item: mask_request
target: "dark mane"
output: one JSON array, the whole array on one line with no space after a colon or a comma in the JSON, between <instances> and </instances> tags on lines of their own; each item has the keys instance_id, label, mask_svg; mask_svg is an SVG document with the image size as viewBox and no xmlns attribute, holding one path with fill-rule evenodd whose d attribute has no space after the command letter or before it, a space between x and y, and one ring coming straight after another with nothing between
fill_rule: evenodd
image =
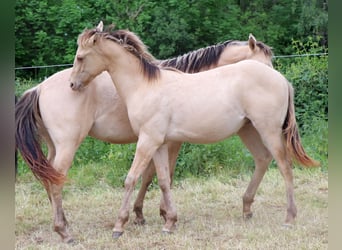
<instances>
[{"instance_id":1,"label":"dark mane","mask_svg":"<svg viewBox=\"0 0 342 250\"><path fill-rule=\"evenodd\" d=\"M231 41L227 41L220 44L210 46L193 51L177 57L160 61L159 65L162 67L172 67L184 72L191 73L195 73L199 72L202 68L208 67L212 65L216 65L222 53L225 48Z\"/></svg>"},{"instance_id":2,"label":"dark mane","mask_svg":"<svg viewBox=\"0 0 342 250\"><path fill-rule=\"evenodd\" d=\"M90 38L94 37L94 41L98 38L102 38L111 40L119 44L128 51L140 59L140 63L142 71L145 77L147 77L150 81L158 78L160 74L160 69L155 63L156 59L149 53L146 46L136 34L127 30L117 30L111 31L113 26L109 26L105 31L101 32L96 29L92 29L86 30L79 36L78 43L80 45L85 44Z\"/></svg>"},{"instance_id":3,"label":"dark mane","mask_svg":"<svg viewBox=\"0 0 342 250\"><path fill-rule=\"evenodd\" d=\"M248 42L231 40L229 40L222 43L210 46L196 50L174 58L159 61L159 65L162 67L172 67L184 72L191 73L196 73L200 71L205 68L209 68L211 66L216 66L219 60L222 53L227 46L231 46L248 45ZM271 47L259 41L258 40L256 44L264 54L269 57L273 57L273 53Z\"/></svg>"},{"instance_id":4,"label":"dark mane","mask_svg":"<svg viewBox=\"0 0 342 250\"><path fill-rule=\"evenodd\" d=\"M85 30L79 37L78 43L81 45L87 42L90 38L94 37L94 39L100 37L111 40L119 44L132 54L139 58L143 74L150 80L157 79L160 75L160 67L167 69L174 68L183 72L192 73L196 73L204 69L212 66L216 66L224 49L228 46L237 46L248 45L248 41L243 41L229 40L221 43L196 50L174 58L158 61L149 53L146 46L136 34L127 30L118 30L110 31L114 26L109 26L106 31L101 32L96 29ZM269 57L273 56L272 48L262 42L257 41L256 46L263 52L265 56Z\"/></svg>"},{"instance_id":5,"label":"dark mane","mask_svg":"<svg viewBox=\"0 0 342 250\"><path fill-rule=\"evenodd\" d=\"M269 57L273 57L273 52L271 47L260 41L257 41L256 45L261 49L261 52L262 50L264 54Z\"/></svg>"}]
</instances>

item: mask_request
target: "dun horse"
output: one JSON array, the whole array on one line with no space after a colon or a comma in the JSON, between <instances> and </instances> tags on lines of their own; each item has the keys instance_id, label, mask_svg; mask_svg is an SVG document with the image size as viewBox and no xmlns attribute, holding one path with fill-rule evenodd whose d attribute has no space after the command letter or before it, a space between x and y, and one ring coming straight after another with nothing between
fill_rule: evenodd
<instances>
[{"instance_id":1,"label":"dun horse","mask_svg":"<svg viewBox=\"0 0 342 250\"><path fill-rule=\"evenodd\" d=\"M37 86L27 91L20 99L16 107L16 143L24 159L35 175L45 186L53 208L54 218L54 230L67 242L73 240L67 229L67 222L62 205L62 195L63 181L59 178L66 175L79 146L87 135L112 143L132 143L138 140L130 125L126 108L118 94L108 73L104 72L93 79L91 84L80 93L75 92L70 89L68 81L71 73L71 69L66 69L53 75ZM182 71L194 73L216 67L237 62L246 59L255 59L272 67L272 52L268 46L250 36L248 42L232 41L227 41L221 44L206 47L172 59L157 62L157 64L167 67L173 67ZM156 171L152 161L142 176L142 184L133 208L136 214L135 223L141 224L145 221L142 211L144 197L148 186L151 182ZM172 177L177 156L182 142L169 142L169 149L170 173ZM46 142L48 150L47 159L42 152L39 137ZM116 33L118 39L124 39L126 32ZM161 215L165 214L163 204L161 199ZM142 43L140 52L145 50Z\"/></svg>"},{"instance_id":2,"label":"dun horse","mask_svg":"<svg viewBox=\"0 0 342 250\"><path fill-rule=\"evenodd\" d=\"M295 117L292 86L279 72L255 60L247 60L195 74L188 74L172 70L161 69L151 62L153 57L146 51L138 49L142 43L136 35L128 31L104 32L102 21L96 28L84 31L78 38L78 47L70 80L70 86L78 95L98 75L105 70L110 74L114 84L127 109L130 122L133 130L138 139L134 160L126 178L124 196L113 231L113 238L121 237L129 217L129 203L135 184L153 158L159 185L163 195L165 210L163 232L171 232L177 220L177 213L171 197L167 142L213 143L227 138L234 134L238 134L251 152L254 158L256 167L253 177L243 197L243 212L246 217L252 216L250 207L261 179L273 157L276 161L280 171L284 178L286 187L287 209L285 224L293 224L297 213L294 197L292 166L292 158L306 166L311 166L319 164L307 155L301 145ZM117 39L118 32L123 38Z\"/></svg>"}]
</instances>

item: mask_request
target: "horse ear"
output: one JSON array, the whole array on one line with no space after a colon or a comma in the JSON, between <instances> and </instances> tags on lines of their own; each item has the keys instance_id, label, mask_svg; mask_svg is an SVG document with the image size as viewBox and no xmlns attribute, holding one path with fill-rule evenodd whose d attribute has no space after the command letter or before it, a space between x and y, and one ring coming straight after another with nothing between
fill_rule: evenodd
<instances>
[{"instance_id":1,"label":"horse ear","mask_svg":"<svg viewBox=\"0 0 342 250\"><path fill-rule=\"evenodd\" d=\"M248 42L249 46L252 51L255 49L256 45L256 40L254 36L250 33L249 36Z\"/></svg>"},{"instance_id":2,"label":"horse ear","mask_svg":"<svg viewBox=\"0 0 342 250\"><path fill-rule=\"evenodd\" d=\"M103 23L104 22L100 21L96 28L96 29L98 32L102 32L103 30Z\"/></svg>"}]
</instances>

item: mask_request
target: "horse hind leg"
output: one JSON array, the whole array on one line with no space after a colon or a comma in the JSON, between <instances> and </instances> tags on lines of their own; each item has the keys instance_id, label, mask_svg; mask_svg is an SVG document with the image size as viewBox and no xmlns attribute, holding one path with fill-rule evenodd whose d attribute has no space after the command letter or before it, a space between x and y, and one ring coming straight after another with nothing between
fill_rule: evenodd
<instances>
[{"instance_id":1,"label":"horse hind leg","mask_svg":"<svg viewBox=\"0 0 342 250\"><path fill-rule=\"evenodd\" d=\"M62 204L62 192L64 184L56 185L51 183L48 188L48 192L50 199L52 207L54 219L54 231L58 233L61 237L64 242L68 243L72 243L74 240L68 230L68 223L66 218L64 212ZM52 163L55 169L62 173L66 175L72 163L73 158L77 148L72 144L68 145L61 145L56 148L56 154Z\"/></svg>"},{"instance_id":2,"label":"horse hind leg","mask_svg":"<svg viewBox=\"0 0 342 250\"><path fill-rule=\"evenodd\" d=\"M67 230L68 223L63 210L62 203L62 191L64 184L55 185L55 184L51 184L45 188L52 207L54 220L54 231L58 233L61 237L63 241L69 243L73 242L73 239ZM60 170L62 170L64 175L66 175L69 168L70 168L73 155L64 154L63 151L58 150L58 154L56 154L56 148L54 143L49 135L43 136L47 146L48 151L47 158L51 165ZM64 145L60 145L62 146L58 146L58 149L64 147Z\"/></svg>"},{"instance_id":3,"label":"horse hind leg","mask_svg":"<svg viewBox=\"0 0 342 250\"><path fill-rule=\"evenodd\" d=\"M251 210L251 206L254 201L254 198L257 190L271 161L272 157L270 153L263 143L258 132L256 130L251 123L247 123L238 133L239 137L250 152L254 158L255 168L253 175L249 184L243 196L243 219L249 219L253 216L253 212Z\"/></svg>"},{"instance_id":4,"label":"horse hind leg","mask_svg":"<svg viewBox=\"0 0 342 250\"><path fill-rule=\"evenodd\" d=\"M284 178L286 191L287 203L287 213L284 225L288 226L293 224L295 220L297 213L297 209L295 204L294 195L293 175L292 168L292 160L290 154L288 153L285 145L281 127L277 129L271 129L270 130L271 126L265 126L266 129L258 130L266 146L271 153L276 162L280 172Z\"/></svg>"}]
</instances>

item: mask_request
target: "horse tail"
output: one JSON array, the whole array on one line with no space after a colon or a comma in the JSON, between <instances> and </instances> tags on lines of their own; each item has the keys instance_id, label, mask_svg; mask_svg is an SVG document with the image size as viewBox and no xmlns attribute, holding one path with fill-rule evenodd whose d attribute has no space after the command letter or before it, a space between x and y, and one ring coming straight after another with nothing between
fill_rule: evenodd
<instances>
[{"instance_id":1,"label":"horse tail","mask_svg":"<svg viewBox=\"0 0 342 250\"><path fill-rule=\"evenodd\" d=\"M23 159L29 167L36 178L47 188L49 183L56 184L62 184L65 180L65 176L57 171L49 162L43 152L40 138L39 131L46 131L43 121L40 114L39 105L39 97L40 91L39 86L25 92L15 105L15 117L16 131L15 133L16 147L20 152Z\"/></svg>"},{"instance_id":2,"label":"horse tail","mask_svg":"<svg viewBox=\"0 0 342 250\"><path fill-rule=\"evenodd\" d=\"M287 148L293 158L299 163L307 167L314 166L318 166L319 162L316 161L309 157L305 151L302 145L298 129L295 115L294 100L294 91L292 86L289 82L288 87L289 85L288 92L289 92L288 99L288 107L287 114L285 120L283 124L283 132L285 139Z\"/></svg>"}]
</instances>

